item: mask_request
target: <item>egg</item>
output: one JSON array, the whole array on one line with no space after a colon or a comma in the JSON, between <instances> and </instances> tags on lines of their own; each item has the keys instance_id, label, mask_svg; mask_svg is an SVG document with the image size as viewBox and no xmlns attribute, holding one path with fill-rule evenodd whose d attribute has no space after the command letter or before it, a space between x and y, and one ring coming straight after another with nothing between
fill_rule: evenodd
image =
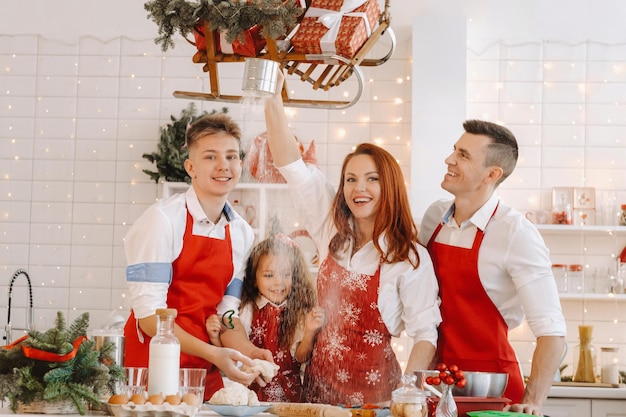
<instances>
[{"instance_id":1,"label":"egg","mask_svg":"<svg viewBox=\"0 0 626 417\"><path fill-rule=\"evenodd\" d=\"M190 405L197 405L200 403L197 395L193 393L186 393L188 394L183 395L182 400L183 403Z\"/></svg>"},{"instance_id":2,"label":"egg","mask_svg":"<svg viewBox=\"0 0 626 417\"><path fill-rule=\"evenodd\" d=\"M162 405L164 402L163 396L160 394L154 394L149 396L148 401L149 402L154 405Z\"/></svg>"},{"instance_id":3,"label":"egg","mask_svg":"<svg viewBox=\"0 0 626 417\"><path fill-rule=\"evenodd\" d=\"M134 403L135 404L145 404L146 400L146 398L144 394L142 392L141 394L137 393L138 394L134 394L131 396L129 401Z\"/></svg>"},{"instance_id":4,"label":"egg","mask_svg":"<svg viewBox=\"0 0 626 417\"><path fill-rule=\"evenodd\" d=\"M179 405L181 402L181 398L179 395L175 395L171 394L165 397L165 402L169 403L171 405Z\"/></svg>"},{"instance_id":5,"label":"egg","mask_svg":"<svg viewBox=\"0 0 626 417\"><path fill-rule=\"evenodd\" d=\"M114 394L109 398L108 403L113 404L124 404L128 403L128 399L127 395L123 394Z\"/></svg>"}]
</instances>

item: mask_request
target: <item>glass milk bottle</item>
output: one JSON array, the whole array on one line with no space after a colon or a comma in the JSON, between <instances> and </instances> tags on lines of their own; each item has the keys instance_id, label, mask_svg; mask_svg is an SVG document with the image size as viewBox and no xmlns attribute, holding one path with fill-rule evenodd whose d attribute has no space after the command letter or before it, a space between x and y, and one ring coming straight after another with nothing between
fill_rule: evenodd
<instances>
[{"instance_id":1,"label":"glass milk bottle","mask_svg":"<svg viewBox=\"0 0 626 417\"><path fill-rule=\"evenodd\" d=\"M148 391L149 395L160 394L164 396L169 395L176 395L179 391L180 345L178 338L174 334L174 322L177 315L177 309L156 309L157 323L157 334L151 339L149 349L148 380Z\"/></svg>"}]
</instances>

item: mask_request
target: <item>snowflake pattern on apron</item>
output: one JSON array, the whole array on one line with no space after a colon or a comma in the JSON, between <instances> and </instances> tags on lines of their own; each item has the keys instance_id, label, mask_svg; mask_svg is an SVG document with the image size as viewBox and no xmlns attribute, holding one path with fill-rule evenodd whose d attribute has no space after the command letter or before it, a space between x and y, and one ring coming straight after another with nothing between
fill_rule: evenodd
<instances>
[{"instance_id":1,"label":"snowflake pattern on apron","mask_svg":"<svg viewBox=\"0 0 626 417\"><path fill-rule=\"evenodd\" d=\"M332 257L328 256L320 267L317 283L318 298L327 315L327 322L318 335L311 361L305 371L305 400L312 403L343 404L377 403L390 400L392 390L396 388L400 380L401 370L391 346L391 336L382 319L378 306L378 291L380 279L380 266L372 276L347 270L337 263Z\"/></svg>"},{"instance_id":2,"label":"snowflake pattern on apron","mask_svg":"<svg viewBox=\"0 0 626 417\"><path fill-rule=\"evenodd\" d=\"M301 402L303 393L300 378L300 363L292 357L291 352L287 349L280 347L278 341L278 335L284 306L278 306L268 303L260 309L256 305L253 314L250 341L257 346L272 351L274 361L280 367L278 373L264 388L255 383L250 385L250 389L256 392L260 401L273 402Z\"/></svg>"}]
</instances>

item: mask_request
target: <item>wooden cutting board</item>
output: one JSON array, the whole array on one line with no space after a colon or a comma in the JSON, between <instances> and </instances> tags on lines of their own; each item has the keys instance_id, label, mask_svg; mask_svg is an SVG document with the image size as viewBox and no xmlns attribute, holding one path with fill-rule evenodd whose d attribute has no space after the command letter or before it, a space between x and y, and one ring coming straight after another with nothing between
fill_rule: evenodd
<instances>
[{"instance_id":1,"label":"wooden cutting board","mask_svg":"<svg viewBox=\"0 0 626 417\"><path fill-rule=\"evenodd\" d=\"M574 387L585 387L606 388L619 388L620 384L599 383L577 382L553 382L552 384L553 386Z\"/></svg>"}]
</instances>

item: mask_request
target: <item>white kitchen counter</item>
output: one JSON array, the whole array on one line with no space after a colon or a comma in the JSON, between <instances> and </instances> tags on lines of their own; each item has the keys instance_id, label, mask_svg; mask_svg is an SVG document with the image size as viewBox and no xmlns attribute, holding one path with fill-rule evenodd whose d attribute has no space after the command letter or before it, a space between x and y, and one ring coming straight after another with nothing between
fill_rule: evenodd
<instances>
[{"instance_id":1,"label":"white kitchen counter","mask_svg":"<svg viewBox=\"0 0 626 417\"><path fill-rule=\"evenodd\" d=\"M626 399L626 388L610 388L588 387L574 387L552 386L548 398L580 398L603 399Z\"/></svg>"}]
</instances>

